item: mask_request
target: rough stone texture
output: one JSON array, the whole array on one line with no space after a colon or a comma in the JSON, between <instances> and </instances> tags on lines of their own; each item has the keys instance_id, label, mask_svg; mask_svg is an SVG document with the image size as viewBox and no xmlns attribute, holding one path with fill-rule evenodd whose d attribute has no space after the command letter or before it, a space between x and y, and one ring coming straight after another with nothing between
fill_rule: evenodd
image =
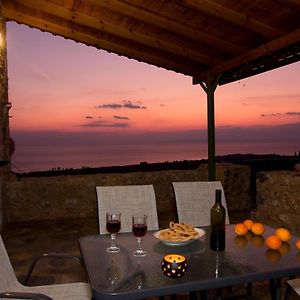
<instances>
[{"instance_id":1,"label":"rough stone texture","mask_svg":"<svg viewBox=\"0 0 300 300\"><path fill-rule=\"evenodd\" d=\"M6 105L8 101L8 93L7 66L7 62L6 39L6 23L2 13L2 1L0 1L0 33L1 37L0 46L0 161L10 160L9 159L7 148L8 143L9 139L8 126L8 111ZM1 189L0 185L0 230L2 226L2 204ZM1 176L5 168L0 166L0 176Z\"/></svg>"},{"instance_id":2,"label":"rough stone texture","mask_svg":"<svg viewBox=\"0 0 300 300\"><path fill-rule=\"evenodd\" d=\"M300 172L294 171L274 171L270 172L262 172L257 174L257 218L261 221L275 227L283 226L291 230L294 235L300 236Z\"/></svg>"},{"instance_id":3,"label":"rough stone texture","mask_svg":"<svg viewBox=\"0 0 300 300\"><path fill-rule=\"evenodd\" d=\"M3 223L3 219L2 208L2 186L1 175L0 177L0 231L1 231Z\"/></svg>"},{"instance_id":4,"label":"rough stone texture","mask_svg":"<svg viewBox=\"0 0 300 300\"><path fill-rule=\"evenodd\" d=\"M166 227L170 220L177 219L176 206L172 185L173 181L207 181L207 165L201 165L198 169L192 170L174 170L151 172L139 172L133 173L111 174L78 175L50 177L35 177L18 179L13 177L4 184L3 193L5 197L4 215L6 223L29 221L58 220L85 218L97 218L97 200L95 187L98 185L122 185L145 184L153 184L156 196L160 227ZM251 208L250 189L250 169L245 166L227 164L217 165L217 177L223 184L227 202L229 215L240 212L249 212Z\"/></svg>"}]
</instances>

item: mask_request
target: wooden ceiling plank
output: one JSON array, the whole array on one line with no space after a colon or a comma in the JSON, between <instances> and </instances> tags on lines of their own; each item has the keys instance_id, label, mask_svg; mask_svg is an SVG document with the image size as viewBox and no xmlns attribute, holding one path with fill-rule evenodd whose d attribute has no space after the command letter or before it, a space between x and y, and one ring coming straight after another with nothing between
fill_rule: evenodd
<instances>
[{"instance_id":1,"label":"wooden ceiling plank","mask_svg":"<svg viewBox=\"0 0 300 300\"><path fill-rule=\"evenodd\" d=\"M168 59L159 55L145 53L145 52L129 47L102 39L100 41L98 37L89 35L85 32L79 32L78 30L74 30L63 25L54 23L50 23L39 17L30 16L19 11L5 7L3 11L5 16L9 20L15 20L20 23L45 31L49 31L53 34L92 46L123 56L154 65L165 68L169 70L181 73L192 77L195 72L194 68L186 64L184 60L178 60L174 61L170 58Z\"/></svg>"},{"instance_id":2,"label":"wooden ceiling plank","mask_svg":"<svg viewBox=\"0 0 300 300\"><path fill-rule=\"evenodd\" d=\"M219 74L245 64L254 60L272 53L279 50L287 47L296 43L300 41L300 28L284 36L274 40L256 48L245 54L235 58L212 69L209 73L215 74Z\"/></svg>"},{"instance_id":3,"label":"wooden ceiling plank","mask_svg":"<svg viewBox=\"0 0 300 300\"><path fill-rule=\"evenodd\" d=\"M284 32L267 24L261 22L257 20L246 15L228 8L221 4L219 4L210 0L184 0L184 3L190 7L200 12L203 12L221 20L237 25L253 32L255 32L266 38L271 39L281 36L285 33Z\"/></svg>"},{"instance_id":4,"label":"wooden ceiling plank","mask_svg":"<svg viewBox=\"0 0 300 300\"><path fill-rule=\"evenodd\" d=\"M275 0L275 2L282 4L292 9L295 9L300 10L300 1L298 0Z\"/></svg>"},{"instance_id":5,"label":"wooden ceiling plank","mask_svg":"<svg viewBox=\"0 0 300 300\"><path fill-rule=\"evenodd\" d=\"M106 32L112 35L116 35L120 37L158 49L165 49L163 50L195 61L208 66L213 66L222 62L222 61L213 56L208 56L201 53L201 49L196 51L190 48L185 48L177 44L165 41L157 36L152 37L117 25L102 19L89 16L79 12L72 12L66 7L44 0L38 0L39 4L37 8L37 0L26 0L26 8L23 4L23 0L15 0L10 3L14 2L19 4L23 11L28 7L39 10L43 12L55 12L55 15L64 19L86 26L87 24L91 28Z\"/></svg>"},{"instance_id":6,"label":"wooden ceiling plank","mask_svg":"<svg viewBox=\"0 0 300 300\"><path fill-rule=\"evenodd\" d=\"M248 50L239 44L234 44L229 42L225 39L217 38L185 24L181 23L180 20L175 21L172 19L167 19L158 15L129 4L124 2L121 0L86 0L89 2L99 7L104 7L108 9L113 10L119 13L151 25L164 30L171 31L177 34L188 37L192 39L200 42L206 45L211 45L219 49L231 54L241 53Z\"/></svg>"},{"instance_id":7,"label":"wooden ceiling plank","mask_svg":"<svg viewBox=\"0 0 300 300\"><path fill-rule=\"evenodd\" d=\"M27 1L15 0L1 0L5 9L10 9L11 19L21 23L71 39L131 58L187 75L193 76L194 79L202 81L209 75L222 74L227 74L226 82L234 81L234 75L240 71L240 76L252 74L247 65L265 59L272 57L272 53L286 48L300 41L300 28L292 32L278 38L259 47L253 46L252 51L249 43L238 49L235 43L242 43L244 37L237 32L236 41L232 44L222 44L218 38L214 43L213 32L207 42L199 32L199 28L195 27L189 28L188 12L186 20L182 19L175 20L171 14L167 5L165 14L156 13L150 8L142 8L143 1L139 0L51 0L45 1L54 4L62 3L70 9L62 12L67 16L63 18L55 15L55 11L49 11L42 14L35 12L26 16L26 12L18 11L18 7L26 5ZM166 52L163 47L168 51L168 44L174 45L168 38L173 33L186 38L191 45L194 41L201 41L202 45L212 45L212 49L225 49L230 45L232 52L228 51L223 57L230 53L236 57L224 63L216 65L198 63L192 60L192 56L186 55L186 49L181 45L177 45L181 50L175 54L175 47L171 52ZM100 11L106 9L105 13L111 13L113 18L119 19L124 24L132 24L146 31L148 27L153 26L153 32L157 32L159 38L155 40L155 34L143 43L138 43L144 33L140 32L137 38L135 31L131 34L133 28L121 29L125 32L119 35L109 33L120 29L114 22L104 22L105 30L93 28L102 20L89 20L84 18L93 17L97 19L97 16L76 15L76 10L83 7L89 11L95 9ZM292 5L294 10L299 9L299 0L288 0L281 3L286 6L282 19L288 20L289 13L293 17L296 13L291 10ZM204 14L199 12L199 16L207 18L208 22L214 22L208 13ZM27 0L39 6L44 0ZM291 20L291 26L297 27L297 19ZM181 10L189 8L180 0ZM262 39L258 37L252 41L258 45ZM161 39L165 43L159 47L155 46ZM192 52L198 49L187 49ZM92 26L86 24L92 21ZM277 64L271 65L276 69ZM245 31L248 37L250 32ZM270 7L272 2L267 2ZM243 75L244 69L248 69ZM207 56L213 55L208 52ZM273 0L279 2L284 0ZM176 44L181 40L177 39ZM190 16L195 16L194 12ZM150 35L152 30L148 30ZM114 25L118 27L109 27ZM125 39L126 35L130 37Z\"/></svg>"}]
</instances>

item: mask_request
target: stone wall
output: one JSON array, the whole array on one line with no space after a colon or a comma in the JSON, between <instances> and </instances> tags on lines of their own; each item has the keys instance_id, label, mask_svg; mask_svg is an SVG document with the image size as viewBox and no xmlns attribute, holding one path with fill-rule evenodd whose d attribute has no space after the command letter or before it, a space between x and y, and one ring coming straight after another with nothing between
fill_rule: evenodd
<instances>
[{"instance_id":1,"label":"stone wall","mask_svg":"<svg viewBox=\"0 0 300 300\"><path fill-rule=\"evenodd\" d=\"M8 166L4 167L3 168L2 163L10 160L9 151L9 138L8 113L10 106L8 102L8 91L7 68L7 60L6 37L6 21L3 16L3 10L2 1L0 0L0 180L3 173L8 170ZM2 226L2 208L1 185L1 181L0 183L0 229Z\"/></svg>"},{"instance_id":2,"label":"stone wall","mask_svg":"<svg viewBox=\"0 0 300 300\"><path fill-rule=\"evenodd\" d=\"M175 201L172 186L173 181L207 181L207 165L201 165L198 169L192 170L172 170L152 172L144 172L112 174L74 175L50 177L27 177L18 179L13 177L8 181L6 181L3 187L3 194L5 198L4 214L6 223L28 221L61 220L81 218L97 218L97 200L95 187L98 185L121 185L144 184L153 184L155 189L160 226L165 227L169 221L177 218ZM217 165L216 175L218 179L222 182L224 189L228 207L229 215L232 216L240 212L249 212L251 208L250 185L250 170L247 166L243 166L228 164Z\"/></svg>"},{"instance_id":3,"label":"stone wall","mask_svg":"<svg viewBox=\"0 0 300 300\"><path fill-rule=\"evenodd\" d=\"M275 227L283 226L291 230L294 235L300 236L300 171L273 171L271 172L262 172L257 174L257 218L261 221Z\"/></svg>"},{"instance_id":4,"label":"stone wall","mask_svg":"<svg viewBox=\"0 0 300 300\"><path fill-rule=\"evenodd\" d=\"M2 205L2 186L1 175L0 177L0 230L1 232L3 222L3 218Z\"/></svg>"}]
</instances>

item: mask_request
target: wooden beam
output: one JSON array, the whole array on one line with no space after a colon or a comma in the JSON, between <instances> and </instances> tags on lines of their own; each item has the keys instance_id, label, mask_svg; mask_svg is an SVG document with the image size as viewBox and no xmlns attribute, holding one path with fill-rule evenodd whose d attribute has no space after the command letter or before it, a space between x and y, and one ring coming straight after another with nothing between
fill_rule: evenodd
<instances>
[{"instance_id":1,"label":"wooden beam","mask_svg":"<svg viewBox=\"0 0 300 300\"><path fill-rule=\"evenodd\" d=\"M106 40L105 38L99 39L99 32L88 28L82 28L83 26L79 25L75 26L69 21L58 20L55 23L53 16L51 16L50 20L47 20L47 15L36 15L33 11L30 15L28 9L25 13L23 10L17 12L15 8L11 9L6 6L4 10L5 17L9 20L14 20L22 24L37 28L50 33L57 35L101 49L106 50L109 52L113 52L119 55L128 57L160 67L187 75L192 76L196 73L194 64L190 61L181 59L173 56L164 54L154 50L150 53L146 53L143 48L139 49L136 48L132 45L128 46L120 41L119 43Z\"/></svg>"},{"instance_id":2,"label":"wooden beam","mask_svg":"<svg viewBox=\"0 0 300 300\"><path fill-rule=\"evenodd\" d=\"M300 41L300 28L284 36L262 45L254 49L243 55L237 57L231 60L212 69L209 73L214 74L219 74L224 72L235 68L239 66L250 62L254 60L267 55L271 53L289 46L294 44Z\"/></svg>"},{"instance_id":3,"label":"wooden beam","mask_svg":"<svg viewBox=\"0 0 300 300\"><path fill-rule=\"evenodd\" d=\"M172 43L163 39L157 33L153 36L143 34L135 30L136 31L114 24L101 16L97 17L91 16L81 13L78 11L74 12L69 8L56 4L46 0L38 0L38 5L36 0L26 0L25 5L23 0L12 0L8 5L9 7L17 9L26 12L27 6L33 10L54 14L58 17L82 25L90 27L99 31L99 33L105 32L119 37L161 50L162 49L167 52L186 58L207 66L214 66L222 61L212 56L205 55L201 53L201 49L192 49L191 47L187 48L180 44ZM50 14L48 19L50 18Z\"/></svg>"},{"instance_id":4,"label":"wooden beam","mask_svg":"<svg viewBox=\"0 0 300 300\"><path fill-rule=\"evenodd\" d=\"M216 174L215 151L215 120L214 97L214 93L218 85L220 77L219 75L215 77L210 77L205 81L199 83L204 90L207 95L207 117L208 139L208 181L216 181Z\"/></svg>"},{"instance_id":5,"label":"wooden beam","mask_svg":"<svg viewBox=\"0 0 300 300\"><path fill-rule=\"evenodd\" d=\"M228 53L233 54L241 53L248 49L238 44L229 42L225 39L217 38L190 26L184 23L179 20L173 20L169 17L165 17L161 16L156 13L152 13L134 5L126 3L121 0L86 0L89 2L94 4L95 6L102 7L115 11L123 15L126 15L137 20L147 23L158 28L161 28L168 31L171 31L177 34L188 37L205 45L210 45L217 49L225 51Z\"/></svg>"},{"instance_id":6,"label":"wooden beam","mask_svg":"<svg viewBox=\"0 0 300 300\"><path fill-rule=\"evenodd\" d=\"M192 8L198 11L203 12L209 15L227 22L237 25L246 29L250 31L255 32L262 36L266 38L271 39L278 37L284 34L284 31L280 30L269 25L261 22L257 20L239 12L233 10L221 4L219 4L210 0L184 0L183 2Z\"/></svg>"},{"instance_id":7,"label":"wooden beam","mask_svg":"<svg viewBox=\"0 0 300 300\"><path fill-rule=\"evenodd\" d=\"M291 9L295 9L300 11L300 1L298 0L275 0L275 2L279 3L285 6L290 8Z\"/></svg>"}]
</instances>

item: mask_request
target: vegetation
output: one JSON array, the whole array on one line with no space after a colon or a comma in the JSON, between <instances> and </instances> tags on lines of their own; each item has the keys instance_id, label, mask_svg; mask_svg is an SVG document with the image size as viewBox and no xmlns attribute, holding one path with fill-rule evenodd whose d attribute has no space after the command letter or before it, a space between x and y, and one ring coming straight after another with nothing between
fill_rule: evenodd
<instances>
[{"instance_id":1,"label":"vegetation","mask_svg":"<svg viewBox=\"0 0 300 300\"><path fill-rule=\"evenodd\" d=\"M48 176L71 175L98 174L96 173L117 173L140 172L146 172L168 170L179 170L196 169L201 164L207 163L207 159L203 159L201 160L187 160L179 161L154 163L140 162L140 164L123 166L99 167L91 168L93 167L83 167L79 169L71 168L60 168L44 171L38 171L26 173L15 173L19 177L37 177ZM293 156L282 156L275 154L265 154L261 155L257 154L233 154L216 157L216 163L222 163L226 162L231 163L242 164L251 166L253 173L260 171L273 170L280 170L285 169L290 170L294 169L295 164L300 162L300 153Z\"/></svg>"}]
</instances>

